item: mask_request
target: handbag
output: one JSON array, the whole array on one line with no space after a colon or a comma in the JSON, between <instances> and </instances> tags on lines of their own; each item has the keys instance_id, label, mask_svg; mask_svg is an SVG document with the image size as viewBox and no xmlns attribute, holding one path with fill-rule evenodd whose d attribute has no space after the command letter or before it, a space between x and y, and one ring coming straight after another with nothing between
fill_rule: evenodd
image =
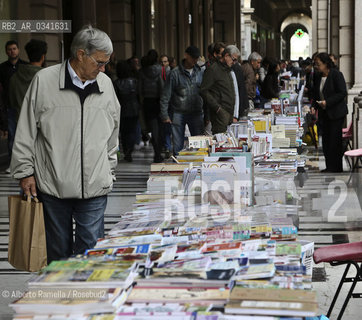
<instances>
[{"instance_id":1,"label":"handbag","mask_svg":"<svg viewBox=\"0 0 362 320\"><path fill-rule=\"evenodd\" d=\"M25 197L20 195L8 196L9 218L9 236L8 257L8 261L15 269L33 272L38 271L47 265L46 240L44 220L43 209L43 205L37 198Z\"/></svg>"}]
</instances>

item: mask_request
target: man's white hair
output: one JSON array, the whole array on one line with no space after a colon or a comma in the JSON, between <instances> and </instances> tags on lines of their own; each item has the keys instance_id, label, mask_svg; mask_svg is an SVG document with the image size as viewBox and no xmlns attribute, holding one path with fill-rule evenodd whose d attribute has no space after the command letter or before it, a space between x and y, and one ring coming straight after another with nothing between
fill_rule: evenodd
<instances>
[{"instance_id":1,"label":"man's white hair","mask_svg":"<svg viewBox=\"0 0 362 320\"><path fill-rule=\"evenodd\" d=\"M249 62L253 61L262 60L262 59L261 55L257 52L253 52L249 55L248 60Z\"/></svg>"},{"instance_id":2,"label":"man's white hair","mask_svg":"<svg viewBox=\"0 0 362 320\"><path fill-rule=\"evenodd\" d=\"M71 58L76 58L77 54L77 50L81 49L85 50L86 54L90 55L96 51L101 51L110 56L113 51L113 47L112 42L108 35L104 32L96 28L94 28L90 25L89 25L82 28L74 37L70 48L71 54Z\"/></svg>"},{"instance_id":3,"label":"man's white hair","mask_svg":"<svg viewBox=\"0 0 362 320\"><path fill-rule=\"evenodd\" d=\"M227 47L226 45L224 52L223 50L222 56L225 56L225 54L234 55L234 54L238 56L238 58L241 54L239 49L234 45L228 45Z\"/></svg>"}]
</instances>

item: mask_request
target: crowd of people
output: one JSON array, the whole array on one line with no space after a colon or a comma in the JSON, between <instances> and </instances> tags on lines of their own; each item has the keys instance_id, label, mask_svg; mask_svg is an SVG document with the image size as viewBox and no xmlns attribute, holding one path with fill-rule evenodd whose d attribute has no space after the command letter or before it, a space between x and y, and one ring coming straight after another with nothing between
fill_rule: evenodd
<instances>
[{"instance_id":1,"label":"crowd of people","mask_svg":"<svg viewBox=\"0 0 362 320\"><path fill-rule=\"evenodd\" d=\"M311 58L288 61L265 57L256 52L250 54L247 61L240 61L240 50L235 46L219 42L208 45L207 60L201 55L199 48L192 46L186 48L182 61L177 65L174 57L164 54L158 55L158 51L151 49L140 59L135 55L126 60L117 61L113 52L110 57L109 62L105 67L105 73L112 80L116 94L121 106L120 140L125 161L132 162L132 151L151 140L154 151L154 162L161 162L172 155L176 155L184 146L186 124L191 135L201 135L206 132L217 133L226 131L227 125L247 116L248 112L256 108L263 108L265 102L273 98L278 98L284 74L289 71L292 76L301 78L305 84L305 94L313 104L314 110L320 110L319 134L326 133L324 148L327 148L328 137L339 134L329 132L328 121L323 119L324 115L322 105L315 103L321 99L313 84L319 83L318 52ZM9 59L0 65L0 84L2 109L0 121L1 136L8 139L8 152L10 161L20 108L27 89L36 72L45 66L46 42L32 39L25 47L29 60L29 64L19 58L19 48L16 41L8 41L4 47ZM337 71L336 58L333 54L329 55L323 54L330 59L327 64ZM332 166L328 163L326 170L337 170ZM325 130L322 130L322 122L325 122ZM327 159L329 152L324 149ZM336 128L335 122L330 128Z\"/></svg>"},{"instance_id":2,"label":"crowd of people","mask_svg":"<svg viewBox=\"0 0 362 320\"><path fill-rule=\"evenodd\" d=\"M323 104L317 104L321 99L321 91L315 90L320 83L324 85L326 74L320 69L321 53L316 53L310 58L293 61L278 60L270 57L262 57L258 52L252 52L247 61L240 61L240 50L235 46L219 42L208 45L207 60L201 55L199 48L191 46L185 49L184 57L177 66L175 57L164 54L158 55L158 51L151 49L140 59L135 55L126 60L117 61L113 52L105 69L105 73L112 80L116 94L121 106L120 140L125 160L131 163L133 150L151 141L154 151L154 162L161 162L172 155L176 155L184 146L186 124L191 135L199 135L209 132L215 133L224 132L229 124L247 116L250 110L263 107L265 102L278 97L284 75L288 70L292 76L301 78L305 84L305 94L313 104L312 113L319 113L318 132L324 139L323 149L327 160L332 153L335 160L335 146L328 147L328 141L336 141L341 144L340 139L335 139L339 134L343 121L329 125L332 111L326 112ZM20 60L18 43L11 39L4 47L9 59L0 65L0 77L1 107L0 128L1 138L8 138L8 153L10 162L18 117L23 99L33 77L45 64L47 45L44 41L32 40L24 47L30 63ZM333 71L330 77L339 75L341 83L330 90L336 90L345 82L336 65L336 56L323 53L322 59ZM326 171L341 171L341 159L336 166L328 160ZM338 102L343 103L346 94L343 90L342 99ZM345 117L346 105L343 110L341 117Z\"/></svg>"},{"instance_id":3,"label":"crowd of people","mask_svg":"<svg viewBox=\"0 0 362 320\"><path fill-rule=\"evenodd\" d=\"M112 189L120 139L125 161L132 161L132 152L136 146L151 140L154 151L154 162L161 162L166 157L176 154L184 147L186 124L191 135L201 135L207 132L218 133L225 132L228 125L246 117L251 110L262 107L266 100L278 97L283 73L289 71L294 76L304 79L306 94L312 102L311 111L318 119L323 140L323 149L326 159L326 171L342 172L342 125L348 109L345 100L347 92L343 76L327 53L316 53L312 58L296 62L278 61L252 51L247 61L241 62L239 49L235 46L217 42L208 46L207 59L201 56L199 48L192 46L185 48L184 57L177 66L174 58L165 54L160 55L152 48L140 59L136 56L117 62L111 40L105 32L87 25L74 36L71 46L70 58L59 64L45 68L47 45L44 41L32 40L24 46L30 63L19 59L19 47L17 41L9 41L4 45L8 60L0 64L1 120L1 137L8 140L10 166L8 170L19 182L24 195L38 197L43 203L47 242L48 262L66 257L93 247L97 239L104 236L104 213L107 202L107 195ZM76 224L75 240L73 240L73 218Z\"/></svg>"},{"instance_id":4,"label":"crowd of people","mask_svg":"<svg viewBox=\"0 0 362 320\"><path fill-rule=\"evenodd\" d=\"M340 120L329 127L329 116L325 118L323 104L317 104L320 99L320 79L323 79L323 72L318 61L328 57L328 67L334 69L330 77L338 75L341 83L337 84L327 96L331 96L338 91L339 103L344 105L337 109L344 109L341 116L344 120L347 108L345 102L346 88L343 76L338 70L335 55L325 53L315 53L312 58L301 58L297 61L288 61L262 56L255 51L250 54L247 61L240 61L240 50L235 46L218 42L208 45L207 60L200 54L200 50L194 46L186 47L183 60L177 65L174 58L162 53L159 58L156 51L152 49L140 61L134 56L126 61L119 61L118 65L129 65L129 72L117 73L119 80L127 73L128 81L134 83L132 90L123 80L123 90L120 86L120 80L115 81L116 92L123 109L128 110L126 105L137 101L138 116L129 116L127 110L121 116L124 129L120 129L125 161L132 161L132 151L141 140L146 141L151 133L155 157L154 161L159 162L173 154L177 155L184 146L186 124L190 135L225 132L228 125L248 116L248 112L256 108L263 108L266 102L278 97L285 77L296 77L305 83L305 93L312 105L311 112L315 118L319 111L318 131L325 141L323 147L326 157L326 171L342 171L342 152L335 152L342 143L338 137L338 148L334 144L328 152L328 141L334 141L344 123ZM334 113L335 99L329 100L330 113ZM333 159L338 159L338 166L327 160L333 152ZM110 68L105 71L112 77ZM126 96L132 95L132 99Z\"/></svg>"}]
</instances>

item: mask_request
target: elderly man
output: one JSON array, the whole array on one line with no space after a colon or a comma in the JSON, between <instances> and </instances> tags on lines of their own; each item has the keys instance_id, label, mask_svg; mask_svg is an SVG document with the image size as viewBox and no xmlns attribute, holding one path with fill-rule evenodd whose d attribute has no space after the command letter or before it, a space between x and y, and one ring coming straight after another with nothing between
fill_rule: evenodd
<instances>
[{"instance_id":1,"label":"elderly man","mask_svg":"<svg viewBox=\"0 0 362 320\"><path fill-rule=\"evenodd\" d=\"M63 63L41 70L35 75L25 96L20 115L15 139L11 164L11 171L14 177L20 181L20 186L26 195L37 196L43 202L47 244L48 262L81 253L95 245L97 239L104 236L104 213L107 202L107 194L111 191L115 175L114 170L117 164L118 136L119 132L120 108L111 80L103 73L113 50L112 42L105 32L89 26L84 28L75 35L71 45L71 58ZM76 224L74 244L73 242L73 218Z\"/></svg>"},{"instance_id":2,"label":"elderly man","mask_svg":"<svg viewBox=\"0 0 362 320\"><path fill-rule=\"evenodd\" d=\"M236 95L233 75L231 74L233 64L237 61L240 55L239 49L233 45L228 45L222 53L222 57L205 70L200 92L209 110L213 134L225 132L227 130L227 126L232 123L234 116L234 112Z\"/></svg>"},{"instance_id":3,"label":"elderly man","mask_svg":"<svg viewBox=\"0 0 362 320\"><path fill-rule=\"evenodd\" d=\"M172 123L173 151L176 155L184 147L185 125L187 124L192 136L203 134L204 129L203 124L203 101L200 95L199 88L202 81L203 72L197 63L200 53L198 47L190 46L185 50L185 57L178 67L175 68L171 71L161 97L161 117L164 123ZM168 111L169 103L173 112L172 121L169 116Z\"/></svg>"},{"instance_id":4,"label":"elderly man","mask_svg":"<svg viewBox=\"0 0 362 320\"><path fill-rule=\"evenodd\" d=\"M241 65L244 74L245 80L245 84L248 96L249 104L249 110L253 110L254 108L254 99L256 95L256 74L258 70L260 67L262 58L260 54L256 52L252 52L249 56L248 58L248 62Z\"/></svg>"}]
</instances>

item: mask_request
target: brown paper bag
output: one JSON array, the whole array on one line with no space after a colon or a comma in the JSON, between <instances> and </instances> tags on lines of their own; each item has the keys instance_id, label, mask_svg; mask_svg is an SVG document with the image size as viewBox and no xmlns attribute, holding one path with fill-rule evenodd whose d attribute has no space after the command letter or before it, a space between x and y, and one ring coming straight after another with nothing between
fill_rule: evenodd
<instances>
[{"instance_id":1,"label":"brown paper bag","mask_svg":"<svg viewBox=\"0 0 362 320\"><path fill-rule=\"evenodd\" d=\"M9 263L17 269L20 270L24 270L33 272L38 271L47 264L46 241L44 220L42 203L36 198L31 199L30 195L27 199L20 195L8 196L9 218L9 235L8 258Z\"/></svg>"}]
</instances>

